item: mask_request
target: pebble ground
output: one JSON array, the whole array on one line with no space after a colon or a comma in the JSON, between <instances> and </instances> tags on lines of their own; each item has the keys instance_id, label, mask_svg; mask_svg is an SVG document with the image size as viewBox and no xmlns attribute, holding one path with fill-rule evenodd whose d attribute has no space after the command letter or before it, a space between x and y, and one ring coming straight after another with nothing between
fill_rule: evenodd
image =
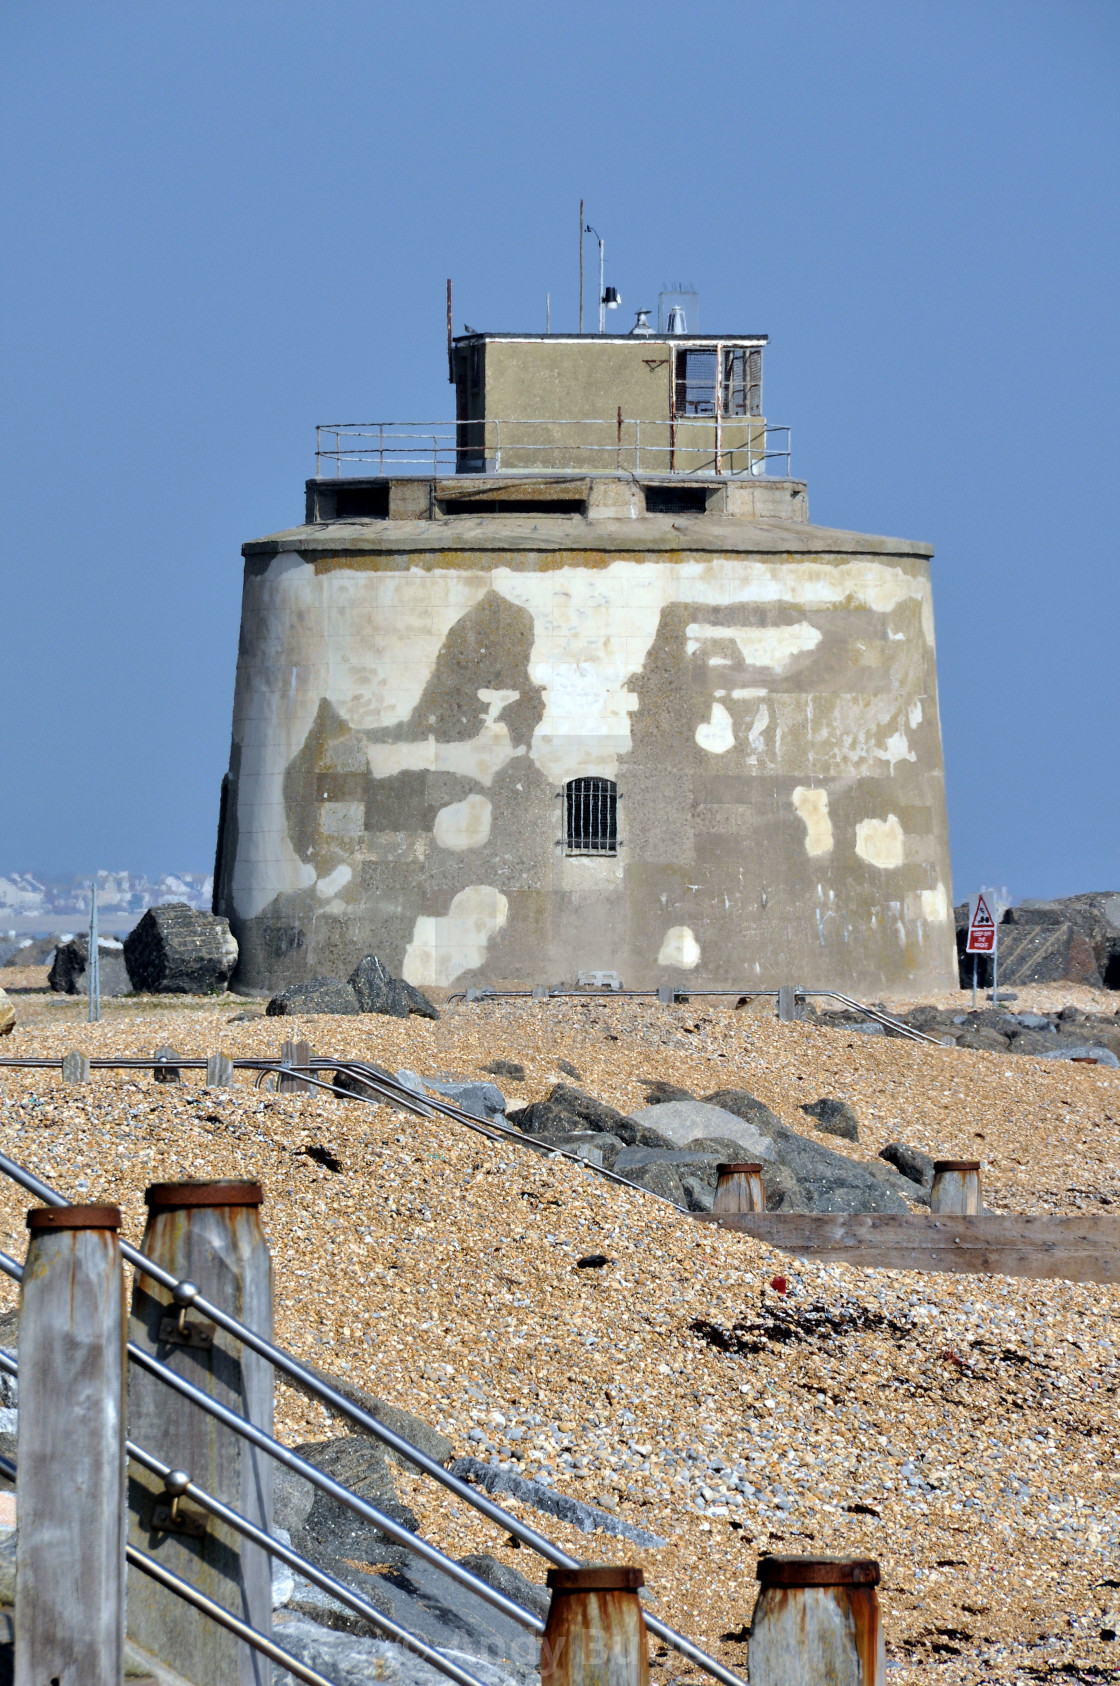
<instances>
[{"instance_id":1,"label":"pebble ground","mask_svg":"<svg viewBox=\"0 0 1120 1686\"><path fill-rule=\"evenodd\" d=\"M1116 1448L1120 1296L1116 1286L880 1271L799 1262L746 1238L699 1225L648 1196L618 1190L577 1165L490 1142L457 1126L320 1095L281 1096L253 1088L244 1073L229 1092L97 1072L87 1085L64 1085L57 1073L0 1071L0 1147L76 1200L119 1200L130 1239L141 1240L144 1186L158 1178L248 1176L262 1180L277 1276L277 1335L297 1353L438 1424L462 1452L499 1460L662 1535L667 1545L650 1550L522 1513L583 1559L641 1562L659 1614L743 1671L758 1555L769 1550L877 1556L891 1676L903 1683L935 1664L943 1682L1118 1678L1120 1583ZM511 1101L541 1098L571 1063L590 1092L625 1110L644 1103L644 1077L694 1090L745 1086L796 1128L813 1129L798 1106L826 1094L849 1100L861 1119L859 1144L829 1143L862 1158L900 1137L936 1155L982 1158L988 1207L1107 1214L1120 1199L1120 1071L866 1037L697 1002L668 1008L627 1001L451 1005L440 1023L363 1018L268 1020L241 1000L108 1002L100 1025L84 1023L81 1001L16 994L20 1023L0 1055L143 1054L166 1042L188 1054L275 1055L283 1036L304 1036L318 1053L359 1056L432 1075L474 1077L495 1057L522 1063L526 1081L499 1080ZM486 1549L538 1580L547 1566L428 1483L400 1478L427 1534L455 1555ZM290 1442L342 1431L320 1408L281 1388L277 1431ZM0 1180L0 1246L22 1258L27 1196ZM1019 1005L1110 1008L1116 998L1063 989L1019 992ZM654 1656L655 1682L699 1678L672 1653ZM611 1264L582 1270L576 1260L596 1252ZM307 1154L327 1148L338 1172Z\"/></svg>"}]
</instances>

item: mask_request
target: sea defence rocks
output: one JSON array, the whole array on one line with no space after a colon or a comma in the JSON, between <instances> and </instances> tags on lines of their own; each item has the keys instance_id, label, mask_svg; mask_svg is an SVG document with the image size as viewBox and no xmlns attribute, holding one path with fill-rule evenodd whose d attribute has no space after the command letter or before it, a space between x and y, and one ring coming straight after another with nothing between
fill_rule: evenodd
<instances>
[{"instance_id":1,"label":"sea defence rocks","mask_svg":"<svg viewBox=\"0 0 1120 1686\"><path fill-rule=\"evenodd\" d=\"M338 979L324 976L312 978L289 987L269 1001L266 1010L267 1016L332 1015L356 1015L362 1011L354 992Z\"/></svg>"},{"instance_id":2,"label":"sea defence rocks","mask_svg":"<svg viewBox=\"0 0 1120 1686\"><path fill-rule=\"evenodd\" d=\"M800 1110L813 1119L819 1131L852 1141L858 1141L858 1118L851 1106L843 1100L830 1097L823 1097L813 1102L801 1105Z\"/></svg>"},{"instance_id":3,"label":"sea defence rocks","mask_svg":"<svg viewBox=\"0 0 1120 1686\"><path fill-rule=\"evenodd\" d=\"M124 960L133 989L138 992L200 995L224 992L238 959L238 947L226 919L190 907L187 903L168 903L148 910L124 942Z\"/></svg>"},{"instance_id":4,"label":"sea defence rocks","mask_svg":"<svg viewBox=\"0 0 1120 1686\"><path fill-rule=\"evenodd\" d=\"M551 1146L590 1157L598 1141L597 1163L688 1210L711 1210L719 1164L741 1159L761 1163L768 1210L839 1212L907 1212L911 1203L929 1202L925 1189L887 1164L858 1162L792 1130L758 1099L745 1090L719 1091L700 1100L676 1089L677 1098L624 1115L597 1098L565 1085L555 1085L547 1099L507 1114L510 1123Z\"/></svg>"},{"instance_id":5,"label":"sea defence rocks","mask_svg":"<svg viewBox=\"0 0 1120 1686\"><path fill-rule=\"evenodd\" d=\"M769 1164L762 1160L768 1209L832 1212L907 1212L911 1201L922 1199L921 1190L884 1164L881 1170L851 1159L791 1130L746 1090L724 1090L708 1096L707 1101L743 1116L771 1141L774 1157L794 1181L782 1187L768 1180Z\"/></svg>"},{"instance_id":6,"label":"sea defence rocks","mask_svg":"<svg viewBox=\"0 0 1120 1686\"><path fill-rule=\"evenodd\" d=\"M1120 990L1120 892L1093 892L1049 901L1028 900L1006 910L998 931L999 982L1007 986L1067 981ZM965 954L968 903L960 903L954 910L961 987L972 985L973 957ZM992 986L991 959L978 956L977 977L982 988Z\"/></svg>"},{"instance_id":7,"label":"sea defence rocks","mask_svg":"<svg viewBox=\"0 0 1120 1686\"><path fill-rule=\"evenodd\" d=\"M88 995L90 989L88 969L89 957L88 936L75 937L59 945L47 980L51 991L73 995ZM112 939L100 938L98 944L101 996L116 997L130 994L133 988L120 943Z\"/></svg>"},{"instance_id":8,"label":"sea defence rocks","mask_svg":"<svg viewBox=\"0 0 1120 1686\"><path fill-rule=\"evenodd\" d=\"M421 992L403 979L394 978L376 955L368 955L361 960L347 981L349 988L354 992L361 1012L385 1014L390 1016L407 1017L412 1014L438 1020L440 1013Z\"/></svg>"},{"instance_id":9,"label":"sea defence rocks","mask_svg":"<svg viewBox=\"0 0 1120 1686\"><path fill-rule=\"evenodd\" d=\"M372 1013L405 1018L412 1014L439 1020L440 1014L434 1005L415 987L391 975L376 955L367 955L358 965L345 983L337 978L328 976L316 977L288 987L269 1001L266 1011L269 1016L290 1016L304 1014L346 1015Z\"/></svg>"}]
</instances>

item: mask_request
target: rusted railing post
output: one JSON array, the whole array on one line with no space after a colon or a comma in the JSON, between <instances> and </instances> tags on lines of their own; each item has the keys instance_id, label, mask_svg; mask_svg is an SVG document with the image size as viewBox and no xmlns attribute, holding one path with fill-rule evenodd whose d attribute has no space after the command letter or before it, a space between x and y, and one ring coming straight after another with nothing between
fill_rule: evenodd
<instances>
[{"instance_id":1,"label":"rusted railing post","mask_svg":"<svg viewBox=\"0 0 1120 1686\"><path fill-rule=\"evenodd\" d=\"M541 1640L541 1686L648 1686L648 1653L645 1625L637 1590L645 1583L641 1568L618 1566L595 1566L578 1569L551 1569L546 1580L553 1593L546 1627Z\"/></svg>"},{"instance_id":2,"label":"rusted railing post","mask_svg":"<svg viewBox=\"0 0 1120 1686\"><path fill-rule=\"evenodd\" d=\"M751 1686L869 1686L884 1686L886 1665L878 1602L879 1566L876 1560L794 1556L763 1556L756 1571L761 1586L752 1617L748 1646L748 1670Z\"/></svg>"},{"instance_id":3,"label":"rusted railing post","mask_svg":"<svg viewBox=\"0 0 1120 1686\"><path fill-rule=\"evenodd\" d=\"M267 1337L272 1333L272 1266L260 1221L261 1187L253 1182L155 1183L145 1194L149 1215L142 1250L180 1280L179 1300L137 1271L132 1298L131 1337L164 1364L271 1434L273 1419L273 1374L270 1365L221 1331L191 1314L192 1286ZM128 1493L130 1541L268 1636L271 1626L270 1560L264 1551L164 1489L154 1477L133 1464ZM272 1526L272 1460L152 1376L133 1365L129 1393L130 1437L267 1530ZM137 1646L166 1662L194 1686L266 1686L271 1678L268 1661L147 1577L133 1571L128 1582L128 1633Z\"/></svg>"},{"instance_id":4,"label":"rusted railing post","mask_svg":"<svg viewBox=\"0 0 1120 1686\"><path fill-rule=\"evenodd\" d=\"M51 1681L81 1682L81 1686L120 1686L123 1667L125 1567L124 1553L125 1291L119 1244L120 1211L115 1205L34 1209L26 1216L30 1238L21 1293L17 1500L17 1548L14 1679L18 1686L45 1686Z\"/></svg>"},{"instance_id":5,"label":"rusted railing post","mask_svg":"<svg viewBox=\"0 0 1120 1686\"><path fill-rule=\"evenodd\" d=\"M952 1215L977 1215L982 1209L980 1162L960 1160L937 1160L935 1164L930 1200L931 1212Z\"/></svg>"},{"instance_id":6,"label":"rusted railing post","mask_svg":"<svg viewBox=\"0 0 1120 1686\"><path fill-rule=\"evenodd\" d=\"M712 1211L717 1213L765 1212L766 1204L761 1163L722 1163L717 1166L717 1182Z\"/></svg>"}]
</instances>

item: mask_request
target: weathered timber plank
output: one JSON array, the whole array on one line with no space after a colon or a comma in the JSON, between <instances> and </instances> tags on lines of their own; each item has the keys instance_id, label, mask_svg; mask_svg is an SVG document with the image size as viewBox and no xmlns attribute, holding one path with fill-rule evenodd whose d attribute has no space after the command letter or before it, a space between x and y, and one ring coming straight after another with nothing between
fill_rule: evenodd
<instances>
[{"instance_id":1,"label":"weathered timber plank","mask_svg":"<svg viewBox=\"0 0 1120 1686\"><path fill-rule=\"evenodd\" d=\"M1103 1283L1120 1281L1120 1218L1105 1216L1082 1217L1047 1214L981 1214L976 1216L893 1214L759 1213L712 1214L695 1214L698 1221L739 1231L796 1256L858 1265L862 1268L954 1272Z\"/></svg>"}]
</instances>

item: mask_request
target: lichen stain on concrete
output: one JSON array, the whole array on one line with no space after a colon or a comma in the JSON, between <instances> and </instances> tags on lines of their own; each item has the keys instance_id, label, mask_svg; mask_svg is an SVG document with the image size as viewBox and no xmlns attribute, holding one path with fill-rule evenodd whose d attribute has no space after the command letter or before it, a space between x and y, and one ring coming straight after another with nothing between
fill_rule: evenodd
<instances>
[{"instance_id":1,"label":"lichen stain on concrete","mask_svg":"<svg viewBox=\"0 0 1120 1686\"><path fill-rule=\"evenodd\" d=\"M686 654L696 654L704 640L732 641L737 645L744 663L749 667L769 668L783 674L797 656L811 653L822 641L822 631L806 622L802 621L790 625L768 626L719 626L702 623L691 623L686 629Z\"/></svg>"},{"instance_id":2,"label":"lichen stain on concrete","mask_svg":"<svg viewBox=\"0 0 1120 1686\"><path fill-rule=\"evenodd\" d=\"M833 830L829 812L828 793L825 789L796 786L791 793L792 805L806 827L805 849L809 856L818 856L830 852L833 847Z\"/></svg>"},{"instance_id":3,"label":"lichen stain on concrete","mask_svg":"<svg viewBox=\"0 0 1120 1686\"><path fill-rule=\"evenodd\" d=\"M711 754L720 755L734 747L735 741L732 718L726 707L718 701L713 701L710 719L698 725L695 732L695 740L699 747Z\"/></svg>"},{"instance_id":4,"label":"lichen stain on concrete","mask_svg":"<svg viewBox=\"0 0 1120 1686\"><path fill-rule=\"evenodd\" d=\"M856 829L856 853L870 864L884 870L898 868L904 863L905 838L902 826L897 816L892 813L884 819L866 819L858 823Z\"/></svg>"},{"instance_id":5,"label":"lichen stain on concrete","mask_svg":"<svg viewBox=\"0 0 1120 1686\"><path fill-rule=\"evenodd\" d=\"M657 961L657 965L678 967L689 970L695 968L701 961L701 948L690 928L686 926L673 926L667 930L662 942Z\"/></svg>"},{"instance_id":6,"label":"lichen stain on concrete","mask_svg":"<svg viewBox=\"0 0 1120 1686\"><path fill-rule=\"evenodd\" d=\"M449 985L465 972L471 971L484 963L489 942L505 925L508 914L507 898L492 886L469 886L455 895L445 916L421 916L416 919L412 939L406 950L402 970L405 980L419 987Z\"/></svg>"},{"instance_id":7,"label":"lichen stain on concrete","mask_svg":"<svg viewBox=\"0 0 1120 1686\"><path fill-rule=\"evenodd\" d=\"M436 814L433 830L435 841L440 847L451 850L465 850L481 846L487 842L490 835L492 815L492 802L479 794L473 793L462 801L442 807Z\"/></svg>"}]
</instances>

